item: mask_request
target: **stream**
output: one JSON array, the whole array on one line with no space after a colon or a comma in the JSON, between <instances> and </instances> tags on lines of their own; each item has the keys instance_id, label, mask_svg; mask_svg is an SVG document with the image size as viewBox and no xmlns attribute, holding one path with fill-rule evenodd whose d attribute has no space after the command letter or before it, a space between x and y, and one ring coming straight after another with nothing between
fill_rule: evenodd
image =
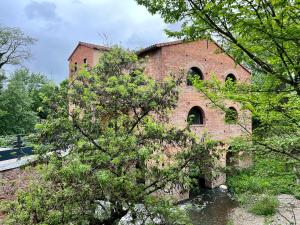
<instances>
[{"instance_id":1,"label":"stream","mask_svg":"<svg viewBox=\"0 0 300 225\"><path fill-rule=\"evenodd\" d=\"M229 193L218 188L213 189L204 189L199 192L196 196L192 198L179 203L179 207L186 210L191 221L194 225L227 225L228 219L230 214L234 208L238 207L238 203L232 199ZM135 208L137 218L134 220L130 212L125 215L118 224L121 225L138 225L143 224L144 216L148 214L145 208L142 204L137 204ZM96 208L95 217L101 220L109 217L108 211L103 210L106 208L109 209L111 204L108 202L100 201L102 205ZM155 221L159 224L159 218ZM146 224L148 224L146 218Z\"/></svg>"},{"instance_id":2,"label":"stream","mask_svg":"<svg viewBox=\"0 0 300 225\"><path fill-rule=\"evenodd\" d=\"M238 203L234 200L232 198L229 193L218 188L214 189L203 189L201 193L194 198L186 201L179 206L186 208L186 209L191 220L194 225L226 225L228 221L229 214L231 213L234 208L238 207Z\"/></svg>"}]
</instances>

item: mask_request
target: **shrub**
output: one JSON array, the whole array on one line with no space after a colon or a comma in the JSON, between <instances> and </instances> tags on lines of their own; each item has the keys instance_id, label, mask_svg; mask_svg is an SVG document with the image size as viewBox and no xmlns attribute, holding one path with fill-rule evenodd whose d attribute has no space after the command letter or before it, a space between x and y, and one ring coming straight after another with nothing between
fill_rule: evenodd
<instances>
[{"instance_id":1,"label":"shrub","mask_svg":"<svg viewBox=\"0 0 300 225\"><path fill-rule=\"evenodd\" d=\"M276 212L276 210L279 205L279 203L275 196L262 196L262 198L260 199L251 206L250 211L252 213L259 215L267 216L272 215Z\"/></svg>"},{"instance_id":2,"label":"shrub","mask_svg":"<svg viewBox=\"0 0 300 225\"><path fill-rule=\"evenodd\" d=\"M296 182L296 175L292 170L286 163L279 159L266 159L256 158L255 161L254 166L248 169L241 171L234 176L228 177L227 183L231 190L237 195L245 193L260 194L267 193L275 195L282 193L287 194L294 194L297 187Z\"/></svg>"}]
</instances>

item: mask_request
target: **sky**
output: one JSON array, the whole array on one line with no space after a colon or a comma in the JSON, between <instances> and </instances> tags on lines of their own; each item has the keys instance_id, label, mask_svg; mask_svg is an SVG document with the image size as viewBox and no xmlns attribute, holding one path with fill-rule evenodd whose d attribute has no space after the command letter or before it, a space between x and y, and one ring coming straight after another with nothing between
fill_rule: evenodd
<instances>
[{"instance_id":1,"label":"sky","mask_svg":"<svg viewBox=\"0 0 300 225\"><path fill-rule=\"evenodd\" d=\"M35 44L31 49L32 56L30 60L23 63L23 65L29 68L31 72L41 73L58 83L68 77L68 64L67 59L79 41L88 42L103 45L112 45L117 44L129 49L139 49L157 43L169 40L163 30L167 28L176 28L176 25L166 25L158 15L152 15L142 6L137 5L134 0L1 0L0 26L19 27L23 32L37 40Z\"/></svg>"}]
</instances>

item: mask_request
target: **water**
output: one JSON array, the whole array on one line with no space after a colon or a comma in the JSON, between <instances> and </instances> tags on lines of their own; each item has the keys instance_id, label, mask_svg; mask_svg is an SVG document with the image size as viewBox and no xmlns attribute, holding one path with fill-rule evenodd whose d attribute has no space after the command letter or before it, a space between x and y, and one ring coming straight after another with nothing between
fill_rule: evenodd
<instances>
[{"instance_id":1,"label":"water","mask_svg":"<svg viewBox=\"0 0 300 225\"><path fill-rule=\"evenodd\" d=\"M186 210L191 220L194 225L227 225L229 215L234 208L238 207L238 203L231 198L230 194L217 188L215 189L203 189L199 195L178 205L182 208ZM136 225L143 224L144 216L148 214L143 204L138 204L134 207L138 213L138 221L134 222L131 213L129 213L120 220L119 225ZM99 206L96 210L95 215L98 218L105 219L107 213L104 212L102 207ZM101 204L108 208L110 207L110 203L102 201ZM156 223L159 224L159 218Z\"/></svg>"},{"instance_id":2,"label":"water","mask_svg":"<svg viewBox=\"0 0 300 225\"><path fill-rule=\"evenodd\" d=\"M238 203L231 198L230 194L217 188L210 190L206 189L202 191L202 193L193 199L186 202L181 205L183 207L187 209L188 214L194 225L226 225L228 221L230 214L234 208L238 207Z\"/></svg>"}]
</instances>

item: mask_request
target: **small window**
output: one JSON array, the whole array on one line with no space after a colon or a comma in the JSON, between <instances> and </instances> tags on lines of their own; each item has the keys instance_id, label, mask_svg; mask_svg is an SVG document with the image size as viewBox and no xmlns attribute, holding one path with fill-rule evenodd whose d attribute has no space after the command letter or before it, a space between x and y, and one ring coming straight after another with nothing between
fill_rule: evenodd
<instances>
[{"instance_id":1,"label":"small window","mask_svg":"<svg viewBox=\"0 0 300 225\"><path fill-rule=\"evenodd\" d=\"M191 109L188 114L188 123L192 125L202 125L204 121L204 118L202 109L199 107L196 106L192 108Z\"/></svg>"},{"instance_id":2,"label":"small window","mask_svg":"<svg viewBox=\"0 0 300 225\"><path fill-rule=\"evenodd\" d=\"M230 81L235 83L236 82L236 78L234 74L230 73L231 74L228 74L225 80L225 82L229 80L230 80Z\"/></svg>"},{"instance_id":3,"label":"small window","mask_svg":"<svg viewBox=\"0 0 300 225\"><path fill-rule=\"evenodd\" d=\"M75 62L74 69L75 72L77 72L78 67L77 66L77 62Z\"/></svg>"},{"instance_id":4,"label":"small window","mask_svg":"<svg viewBox=\"0 0 300 225\"><path fill-rule=\"evenodd\" d=\"M233 107L229 107L226 111L225 116L225 122L228 124L233 124L237 123L238 119L238 114L237 110Z\"/></svg>"},{"instance_id":5,"label":"small window","mask_svg":"<svg viewBox=\"0 0 300 225\"><path fill-rule=\"evenodd\" d=\"M192 86L192 79L198 77L198 79L202 80L204 79L202 71L198 68L196 67L192 67L188 72L187 80L187 84L188 86Z\"/></svg>"},{"instance_id":6,"label":"small window","mask_svg":"<svg viewBox=\"0 0 300 225\"><path fill-rule=\"evenodd\" d=\"M84 64L87 64L87 58L84 58L83 61Z\"/></svg>"}]
</instances>

